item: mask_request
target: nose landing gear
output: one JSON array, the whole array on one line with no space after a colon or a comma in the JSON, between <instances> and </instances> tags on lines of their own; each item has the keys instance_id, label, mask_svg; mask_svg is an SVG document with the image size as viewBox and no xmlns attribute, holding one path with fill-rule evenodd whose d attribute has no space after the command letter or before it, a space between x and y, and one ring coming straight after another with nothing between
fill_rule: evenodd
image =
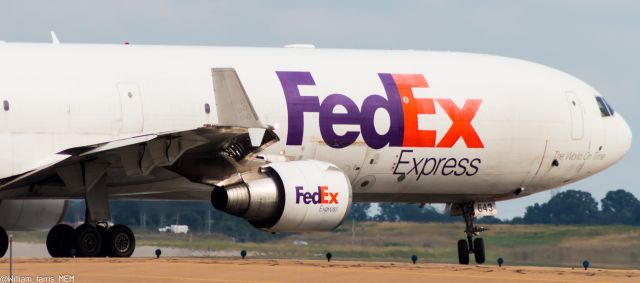
<instances>
[{"instance_id":1,"label":"nose landing gear","mask_svg":"<svg viewBox=\"0 0 640 283\"><path fill-rule=\"evenodd\" d=\"M462 239L458 241L458 256L460 264L469 264L470 258L469 254L474 254L474 257L477 264L483 264L485 261L485 250L483 238L477 238L473 239L474 236L478 236L480 232L486 231L488 229L474 225L475 216L475 212L473 203L465 203L463 204L457 204L464 218L466 227L465 232L467 236L466 240Z\"/></svg>"}]
</instances>

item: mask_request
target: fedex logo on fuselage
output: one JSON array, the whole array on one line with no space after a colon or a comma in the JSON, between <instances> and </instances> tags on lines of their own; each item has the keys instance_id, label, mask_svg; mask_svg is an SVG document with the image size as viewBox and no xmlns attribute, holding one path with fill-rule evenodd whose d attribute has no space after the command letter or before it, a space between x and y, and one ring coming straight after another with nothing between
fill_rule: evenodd
<instances>
[{"instance_id":1,"label":"fedex logo on fuselage","mask_svg":"<svg viewBox=\"0 0 640 283\"><path fill-rule=\"evenodd\" d=\"M426 88L430 87L422 74L394 74L382 73L378 74L387 96L373 94L365 98L361 107L346 95L338 93L330 94L321 102L317 96L302 96L298 87L302 85L313 86L315 82L310 72L276 71L286 98L288 116L288 124L287 145L302 145L304 130L304 113L319 113L319 124L321 135L326 144L335 148L342 148L353 144L360 135L369 147L377 149L387 146L394 147L427 147L452 148L461 138L467 148L484 148L482 141L471 123L481 105L482 99L467 99L461 108L449 98L415 98L412 88ZM418 130L418 114L436 115L435 102L441 106L452 121L452 125L441 139L436 142L436 130ZM386 133L381 134L376 131L374 124L374 115L378 109L385 109L390 118L390 127ZM358 125L361 131L348 131L342 135L335 134L333 125ZM347 113L333 113L337 105L345 108Z\"/></svg>"},{"instance_id":2,"label":"fedex logo on fuselage","mask_svg":"<svg viewBox=\"0 0 640 283\"><path fill-rule=\"evenodd\" d=\"M337 198L339 193L337 192L334 193L329 191L328 186L318 186L317 192L310 193L312 192L305 192L303 186L295 186L296 196L296 204L300 204L301 202L305 204L338 204L338 200Z\"/></svg>"}]
</instances>

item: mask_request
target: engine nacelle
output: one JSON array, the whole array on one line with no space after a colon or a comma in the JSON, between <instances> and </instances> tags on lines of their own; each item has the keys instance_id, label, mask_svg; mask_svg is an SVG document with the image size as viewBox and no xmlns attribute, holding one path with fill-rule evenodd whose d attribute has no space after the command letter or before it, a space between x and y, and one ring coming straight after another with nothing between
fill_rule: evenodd
<instances>
[{"instance_id":1,"label":"engine nacelle","mask_svg":"<svg viewBox=\"0 0 640 283\"><path fill-rule=\"evenodd\" d=\"M351 206L352 198L351 185L349 179L342 170L330 163L312 160L304 161L276 162L261 167L259 172L247 173L242 175L243 182L225 187L216 187L212 193L212 203L214 207L230 214L247 219L254 227L272 232L293 232L327 230L331 230L339 226L345 219Z\"/></svg>"},{"instance_id":2,"label":"engine nacelle","mask_svg":"<svg viewBox=\"0 0 640 283\"><path fill-rule=\"evenodd\" d=\"M32 230L44 230L49 229L62 221L67 209L67 200L0 200L0 226L7 230L19 230L23 231Z\"/></svg>"}]
</instances>

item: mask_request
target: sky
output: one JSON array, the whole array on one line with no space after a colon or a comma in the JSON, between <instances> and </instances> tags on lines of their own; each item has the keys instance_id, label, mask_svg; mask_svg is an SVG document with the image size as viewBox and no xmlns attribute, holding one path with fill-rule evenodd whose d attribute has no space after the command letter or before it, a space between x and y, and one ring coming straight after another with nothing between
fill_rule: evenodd
<instances>
[{"instance_id":1,"label":"sky","mask_svg":"<svg viewBox=\"0 0 640 283\"><path fill-rule=\"evenodd\" d=\"M499 218L508 218L524 214L526 206L545 201L560 190L577 189L590 191L598 201L610 190L623 188L640 197L640 179L635 175L640 153L638 134L640 130L640 97L640 1L545 0L527 1L426 1L422 0L364 1L328 0L324 1L244 0L223 1L207 0L126 0L96 1L92 0L50 1L0 1L0 40L11 42L48 42L50 30L55 30L61 42L80 43L115 43L189 45L252 46L281 46L293 43L309 43L324 48L447 50L501 55L538 62L569 73L589 83L603 94L618 113L622 113L636 135L630 152L622 161L598 175L553 191L543 192L530 197L498 203Z\"/></svg>"}]
</instances>

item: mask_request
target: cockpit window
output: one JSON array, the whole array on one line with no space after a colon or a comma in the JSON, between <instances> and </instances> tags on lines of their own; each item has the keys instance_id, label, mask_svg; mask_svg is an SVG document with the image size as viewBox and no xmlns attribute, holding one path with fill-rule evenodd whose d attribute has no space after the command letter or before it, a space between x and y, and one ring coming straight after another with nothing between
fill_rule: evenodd
<instances>
[{"instance_id":1,"label":"cockpit window","mask_svg":"<svg viewBox=\"0 0 640 283\"><path fill-rule=\"evenodd\" d=\"M606 107L608 108L609 112L609 114L610 112L612 116L615 112L608 102L603 98L603 101Z\"/></svg>"},{"instance_id":2,"label":"cockpit window","mask_svg":"<svg viewBox=\"0 0 640 283\"><path fill-rule=\"evenodd\" d=\"M603 97L596 96L596 100L598 104L602 117L607 117L611 116L615 113L613 109L611 107L606 101Z\"/></svg>"}]
</instances>

